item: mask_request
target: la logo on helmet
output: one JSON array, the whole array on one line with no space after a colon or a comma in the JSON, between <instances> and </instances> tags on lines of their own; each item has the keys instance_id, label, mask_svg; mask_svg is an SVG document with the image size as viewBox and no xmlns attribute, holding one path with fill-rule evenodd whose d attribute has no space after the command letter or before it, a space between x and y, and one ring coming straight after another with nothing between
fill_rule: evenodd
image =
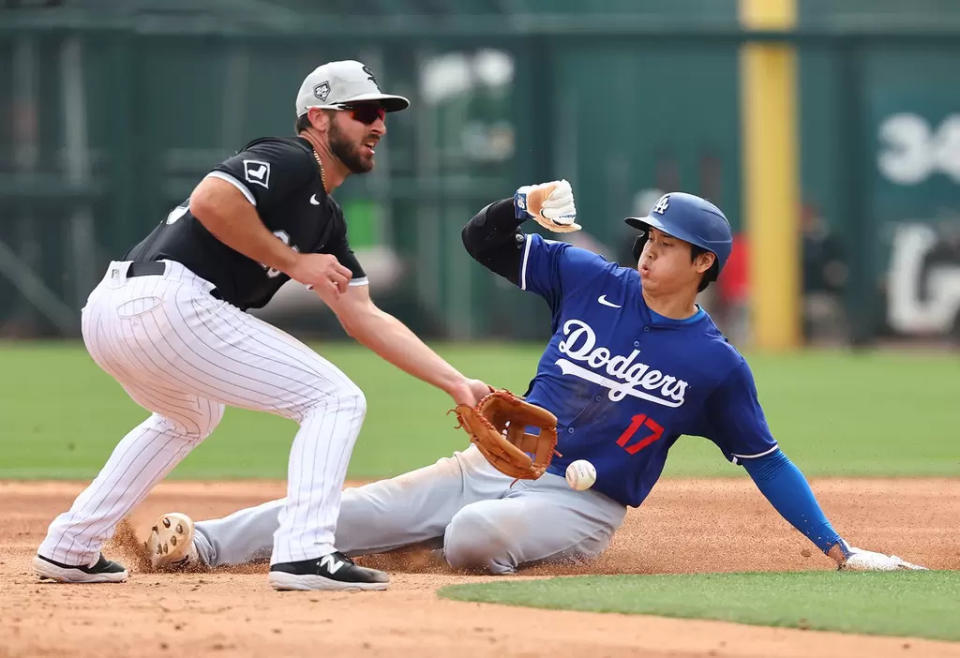
<instances>
[{"instance_id":1,"label":"la logo on helmet","mask_svg":"<svg viewBox=\"0 0 960 658\"><path fill-rule=\"evenodd\" d=\"M662 215L667 209L669 204L669 195L664 195L659 199L657 203L654 207L652 211Z\"/></svg>"}]
</instances>

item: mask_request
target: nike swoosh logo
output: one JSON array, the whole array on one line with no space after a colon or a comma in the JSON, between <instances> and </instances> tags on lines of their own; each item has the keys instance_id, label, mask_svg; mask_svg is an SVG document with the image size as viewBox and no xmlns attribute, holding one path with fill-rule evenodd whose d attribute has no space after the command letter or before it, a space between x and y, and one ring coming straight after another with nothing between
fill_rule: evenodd
<instances>
[{"instance_id":1,"label":"nike swoosh logo","mask_svg":"<svg viewBox=\"0 0 960 658\"><path fill-rule=\"evenodd\" d=\"M623 306L611 302L606 299L606 295L604 294L599 296L597 300L601 305L607 306L613 308L620 308Z\"/></svg>"},{"instance_id":2,"label":"nike swoosh logo","mask_svg":"<svg viewBox=\"0 0 960 658\"><path fill-rule=\"evenodd\" d=\"M310 197L309 201L311 205L319 206L320 204L319 200L317 199L316 194L314 194Z\"/></svg>"}]
</instances>

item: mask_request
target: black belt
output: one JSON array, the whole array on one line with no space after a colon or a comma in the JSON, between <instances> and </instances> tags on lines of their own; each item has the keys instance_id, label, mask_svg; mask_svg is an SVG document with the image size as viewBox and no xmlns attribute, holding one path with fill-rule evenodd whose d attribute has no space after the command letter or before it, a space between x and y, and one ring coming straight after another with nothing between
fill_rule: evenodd
<instances>
[{"instance_id":1,"label":"black belt","mask_svg":"<svg viewBox=\"0 0 960 658\"><path fill-rule=\"evenodd\" d=\"M127 278L154 275L163 275L165 272L166 264L161 261L150 261L146 262L132 262L129 266L127 272ZM219 300L224 299L215 287L210 291L210 295Z\"/></svg>"},{"instance_id":2,"label":"black belt","mask_svg":"<svg viewBox=\"0 0 960 658\"><path fill-rule=\"evenodd\" d=\"M164 275L166 264L161 261L150 261L148 262L134 262L129 265L127 272L127 278L152 275Z\"/></svg>"}]
</instances>

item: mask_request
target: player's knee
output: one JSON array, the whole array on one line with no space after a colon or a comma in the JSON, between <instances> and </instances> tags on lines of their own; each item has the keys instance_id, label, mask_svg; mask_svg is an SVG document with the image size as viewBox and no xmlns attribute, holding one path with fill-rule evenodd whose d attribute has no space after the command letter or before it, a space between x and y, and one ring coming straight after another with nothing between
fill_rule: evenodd
<instances>
[{"instance_id":1,"label":"player's knee","mask_svg":"<svg viewBox=\"0 0 960 658\"><path fill-rule=\"evenodd\" d=\"M202 414L198 420L200 439L203 439L210 435L219 424L223 418L225 406L223 404L209 403L206 411Z\"/></svg>"},{"instance_id":2,"label":"player's knee","mask_svg":"<svg viewBox=\"0 0 960 658\"><path fill-rule=\"evenodd\" d=\"M444 537L444 556L449 565L456 569L477 570L495 573L511 573L517 568L511 555L512 542L510 537L479 510L466 506L455 515L446 529Z\"/></svg>"},{"instance_id":3,"label":"player's knee","mask_svg":"<svg viewBox=\"0 0 960 658\"><path fill-rule=\"evenodd\" d=\"M366 398L362 390L350 381L349 383L319 397L305 409L300 410L297 414L298 419L301 423L312 415L326 415L333 413L345 419L351 418L362 422L365 416L367 408Z\"/></svg>"},{"instance_id":4,"label":"player's knee","mask_svg":"<svg viewBox=\"0 0 960 658\"><path fill-rule=\"evenodd\" d=\"M338 413L343 413L352 415L362 420L365 416L367 408L367 403L365 395L359 387L351 383L349 386L344 387L337 391L335 403Z\"/></svg>"},{"instance_id":5,"label":"player's knee","mask_svg":"<svg viewBox=\"0 0 960 658\"><path fill-rule=\"evenodd\" d=\"M367 409L367 401L364 393L359 387L354 386L350 394L350 399L361 418L365 417Z\"/></svg>"},{"instance_id":6,"label":"player's knee","mask_svg":"<svg viewBox=\"0 0 960 658\"><path fill-rule=\"evenodd\" d=\"M199 443L211 434L221 421L224 413L224 405L201 400L197 408L186 413L162 415L155 413L153 417L158 430L178 436L183 440L191 444Z\"/></svg>"}]
</instances>

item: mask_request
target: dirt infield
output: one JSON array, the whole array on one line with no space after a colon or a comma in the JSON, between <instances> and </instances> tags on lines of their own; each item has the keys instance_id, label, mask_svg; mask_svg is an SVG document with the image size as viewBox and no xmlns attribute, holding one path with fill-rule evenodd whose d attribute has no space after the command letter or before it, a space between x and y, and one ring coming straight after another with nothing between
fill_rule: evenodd
<instances>
[{"instance_id":1,"label":"dirt infield","mask_svg":"<svg viewBox=\"0 0 960 658\"><path fill-rule=\"evenodd\" d=\"M387 593L274 593L266 584L266 565L202 574L132 573L129 583L114 585L62 585L37 582L30 569L30 559L54 514L66 509L82 483L0 481L0 656L498 656L771 656L835 656L877 658L888 656L960 656L960 644L901 638L870 637L641 616L547 611L441 600L434 593L439 586L484 579L454 573L425 554L367 558L366 563L391 569L393 578ZM641 509L632 510L610 549L598 561L578 569L537 567L513 578L575 573L666 573L718 571L830 569L831 563L771 509L749 479L731 480L664 480ZM960 518L960 479L827 479L812 484L835 526L852 541L939 569L960 569L957 523ZM203 519L284 495L281 482L173 482L161 484L131 517L131 525L142 536L160 512L178 510ZM133 567L137 559L115 543L107 553Z\"/></svg>"}]
</instances>

